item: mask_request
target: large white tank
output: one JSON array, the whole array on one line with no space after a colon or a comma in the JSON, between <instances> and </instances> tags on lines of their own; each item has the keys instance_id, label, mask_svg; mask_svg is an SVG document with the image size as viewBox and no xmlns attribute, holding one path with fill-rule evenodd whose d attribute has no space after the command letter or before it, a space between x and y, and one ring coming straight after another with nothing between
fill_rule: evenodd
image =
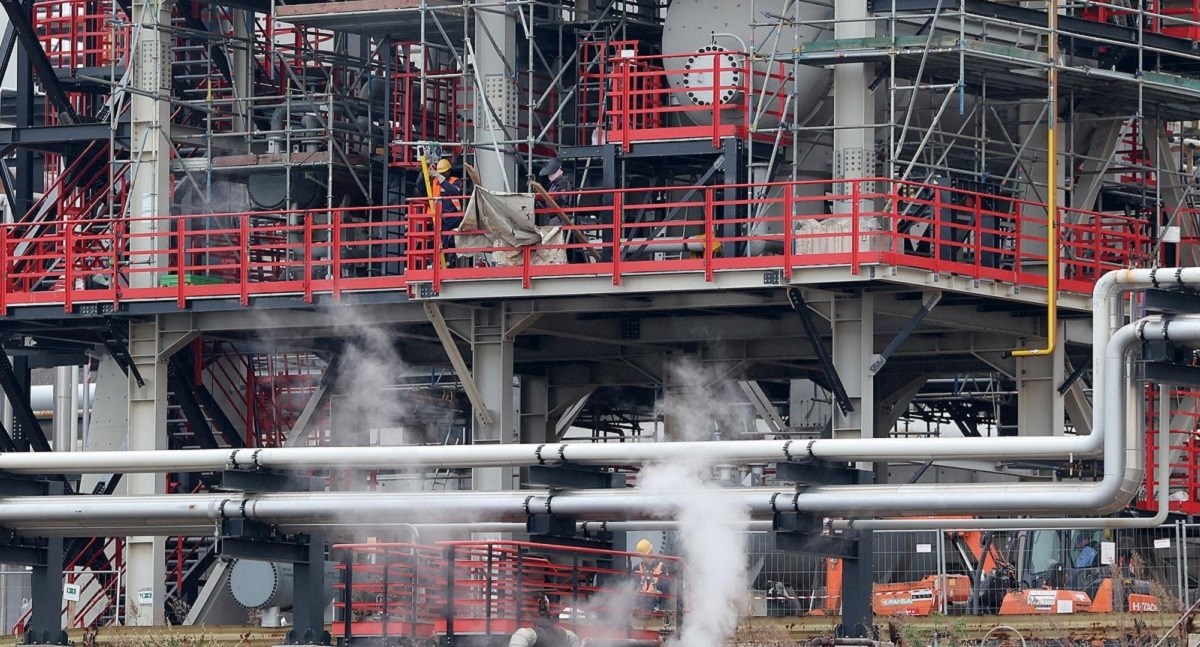
<instances>
[{"instance_id":1,"label":"large white tank","mask_svg":"<svg viewBox=\"0 0 1200 647\"><path fill-rule=\"evenodd\" d=\"M794 1L789 8L787 0L673 0L667 10L661 48L665 56L664 68L673 73L667 76L677 102L689 102L697 106L710 106L714 100L727 104L741 100L737 92L722 89L714 98L713 74L720 74L721 82L717 87L741 84L744 67L742 57L734 55L744 45L765 61L754 64L757 104L765 84L768 112L781 112L788 90L779 92L780 80L794 73L797 91L790 109L803 119L811 114L828 93L833 77L828 70L778 61L768 64L777 48L781 56L789 56L795 45L829 37L827 26L812 26L813 21L826 21L832 17L832 8L824 3ZM711 112L702 110L683 112L698 125L711 124ZM722 122L737 123L746 117L729 110L722 113ZM768 128L778 124L778 118L763 114L757 125ZM762 26L777 21L786 11L788 19L796 19L795 24ZM751 22L759 23L760 27L752 28ZM778 29L784 30L777 40ZM672 56L686 53L693 56Z\"/></svg>"}]
</instances>

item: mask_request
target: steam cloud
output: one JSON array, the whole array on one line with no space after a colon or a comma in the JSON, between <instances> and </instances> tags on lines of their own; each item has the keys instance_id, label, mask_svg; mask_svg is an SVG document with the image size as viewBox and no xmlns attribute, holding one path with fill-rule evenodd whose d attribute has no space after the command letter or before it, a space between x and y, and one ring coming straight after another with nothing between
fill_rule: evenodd
<instances>
[{"instance_id":1,"label":"steam cloud","mask_svg":"<svg viewBox=\"0 0 1200 647\"><path fill-rule=\"evenodd\" d=\"M747 544L748 511L721 497L710 496L719 486L712 478L714 465L703 457L678 455L668 464L647 465L638 476L638 489L668 495L679 523L678 532L686 613L679 631L671 640L670 647L722 647L734 633L748 597ZM667 434L678 440L709 440L739 426L729 407L734 386L715 372L692 360L681 360L668 367L668 383L674 387L661 406L661 412L668 423Z\"/></svg>"}]
</instances>

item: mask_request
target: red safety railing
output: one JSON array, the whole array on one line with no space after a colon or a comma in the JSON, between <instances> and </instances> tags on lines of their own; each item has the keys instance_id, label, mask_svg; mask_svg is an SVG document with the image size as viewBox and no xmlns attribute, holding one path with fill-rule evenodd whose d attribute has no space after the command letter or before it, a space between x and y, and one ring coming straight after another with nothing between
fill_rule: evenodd
<instances>
[{"instance_id":1,"label":"red safety railing","mask_svg":"<svg viewBox=\"0 0 1200 647\"><path fill-rule=\"evenodd\" d=\"M98 537L89 539L73 558L64 565L63 572L66 583L80 585L80 592L88 595L78 601L64 601L62 610L68 628L80 628L102 624L119 624L122 582L125 570L124 549L124 538L114 537L106 538ZM22 635L33 612L31 608L23 611L13 625L12 630L13 635ZM110 569L94 569L90 566L101 559L108 561ZM88 586L93 580L97 586Z\"/></svg>"},{"instance_id":2,"label":"red safety railing","mask_svg":"<svg viewBox=\"0 0 1200 647\"><path fill-rule=\"evenodd\" d=\"M670 272L703 272L709 282L718 271L740 269L779 270L788 280L797 268L817 266L848 266L854 275L865 265L889 265L1021 285L1046 286L1047 228L1044 205L1018 199L911 182L874 179L839 182L823 181L732 186L629 189L613 193L584 192L573 195L583 205L570 210L577 223L593 219L603 224L566 225L564 237L548 244L517 247L499 244L443 249L453 241L423 200L412 202L409 217L409 281L432 283L436 294L445 280L520 278L526 286L539 276L608 275L617 286L625 275ZM1059 241L1063 290L1084 293L1106 271L1149 263L1151 250L1148 223L1138 218L1062 208L1059 212ZM564 263L564 257L594 252L600 262ZM541 207L536 215L545 220L556 214Z\"/></svg>"},{"instance_id":3,"label":"red safety railing","mask_svg":"<svg viewBox=\"0 0 1200 647\"><path fill-rule=\"evenodd\" d=\"M337 299L349 292L408 289L416 282L439 293L444 282L489 279L520 279L527 288L534 280L558 276L603 275L619 286L624 276L670 272L699 273L710 283L718 272L734 270L776 270L784 281L806 266L847 266L851 275L860 274L864 265L895 266L1024 286L1044 287L1047 248L1045 206L1019 199L912 182L861 180L585 191L562 197L576 222L562 229L570 237L518 248L491 241L467 248L465 239L447 253L455 238L423 198L393 207L90 219L87 227L42 224L32 246L24 224L0 226L3 277L0 310L17 305L60 304L70 310L80 303L175 299L182 308L189 299L232 297L244 304L260 295L288 295L311 301L321 293ZM1059 210L1060 290L1085 294L1103 272L1150 263L1149 223L1136 216L1063 209ZM534 216L543 223L557 213L539 206Z\"/></svg>"},{"instance_id":4,"label":"red safety railing","mask_svg":"<svg viewBox=\"0 0 1200 647\"><path fill-rule=\"evenodd\" d=\"M790 77L784 65L754 62L745 54L715 47L702 52L650 56L629 54L632 50L611 51L605 48L595 50L594 56L600 56L604 79L604 91L598 119L590 117L583 120L582 141L619 143L628 151L634 142L670 139L710 139L716 147L724 137L748 137L754 125L766 127L777 124L786 117L787 99L782 89Z\"/></svg>"},{"instance_id":5,"label":"red safety railing","mask_svg":"<svg viewBox=\"0 0 1200 647\"><path fill-rule=\"evenodd\" d=\"M458 104L463 96L461 75L450 66L426 65L424 72L412 62L421 48L420 43L406 43L397 45L398 56L392 64L391 81L391 137L389 141L390 163L399 168L420 169L416 142L435 142L448 143L460 141L461 115L467 110Z\"/></svg>"},{"instance_id":6,"label":"red safety railing","mask_svg":"<svg viewBox=\"0 0 1200 647\"><path fill-rule=\"evenodd\" d=\"M1160 425L1160 414L1159 385L1152 385L1146 388L1146 461L1145 488L1139 494L1136 504L1138 508L1148 511L1158 511L1157 489L1160 485L1158 478L1158 452L1161 442L1169 442L1170 462L1169 480L1167 484L1171 512L1190 515L1200 513L1200 476L1195 467L1200 459L1200 389L1181 387L1170 387L1171 402L1169 414L1170 424L1167 435L1156 433Z\"/></svg>"},{"instance_id":7,"label":"red safety railing","mask_svg":"<svg viewBox=\"0 0 1200 647\"><path fill-rule=\"evenodd\" d=\"M1080 12L1081 17L1090 20L1121 25L1123 27L1136 28L1140 21L1144 26L1145 31L1192 41L1200 40L1200 3L1196 0L1150 0L1140 7L1133 5L1124 6L1110 0L1094 3L1086 3Z\"/></svg>"},{"instance_id":8,"label":"red safety railing","mask_svg":"<svg viewBox=\"0 0 1200 647\"><path fill-rule=\"evenodd\" d=\"M47 0L34 3L33 21L40 41L53 67L60 68L77 68L104 67L114 64L123 65L128 56L129 40L128 20L123 11L111 0Z\"/></svg>"},{"instance_id":9,"label":"red safety railing","mask_svg":"<svg viewBox=\"0 0 1200 647\"><path fill-rule=\"evenodd\" d=\"M355 544L334 546L335 554L340 554L339 617L334 633L342 638L379 637L386 639L449 637L468 635L507 635L523 627L533 627L539 618L539 603L543 598L549 603L548 616L584 639L658 641L663 637L656 628L647 628L666 613L677 616L681 611L678 559L657 555L646 558L635 553L510 541L441 542L433 546L412 544ZM637 568L644 558L647 566Z\"/></svg>"}]
</instances>

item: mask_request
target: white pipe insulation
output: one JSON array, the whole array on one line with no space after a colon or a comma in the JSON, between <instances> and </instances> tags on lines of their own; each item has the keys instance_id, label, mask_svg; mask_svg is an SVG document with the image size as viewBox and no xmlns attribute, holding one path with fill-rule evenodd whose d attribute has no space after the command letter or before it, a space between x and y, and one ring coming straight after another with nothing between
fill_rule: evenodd
<instances>
[{"instance_id":1,"label":"white pipe insulation","mask_svg":"<svg viewBox=\"0 0 1200 647\"><path fill-rule=\"evenodd\" d=\"M1100 482L1059 484L869 485L811 487L798 492L766 488L720 490L703 496L731 498L761 520L776 512L796 511L837 516L886 516L932 514L1030 514L1109 513L1124 506L1136 492L1143 478L1141 426L1125 420L1126 380L1105 377L1123 375L1128 349L1145 339L1200 340L1200 317L1149 318L1110 334L1120 313L1113 299L1123 290L1166 285L1200 284L1200 268L1120 271L1103 276L1094 293L1094 344L1105 352L1095 354L1094 379L1098 394L1094 433L1086 437L961 439L886 439L596 445L580 444L377 448L320 448L304 454L302 449L217 450L221 462L213 464L203 451L170 452L170 465L154 465L128 457L155 458L138 452L0 456L0 470L19 472L121 471L122 464L130 469L184 471L230 467L356 467L407 464L460 466L519 465L557 462L615 464L668 460L686 452L721 462L764 462L811 457L838 460L1081 458L1103 453L1104 473ZM106 528L152 530L209 524L224 518L250 518L289 527L331 523L369 524L372 519L417 518L442 523L461 521L521 521L530 513L553 513L585 520L662 518L672 515L679 500L695 496L695 492L594 491L562 492L489 492L381 494L335 492L246 495L181 495L146 497L41 497L35 500L0 500L0 516L11 529L52 534L87 528L96 535ZM69 462L90 457L116 460L103 466Z\"/></svg>"},{"instance_id":2,"label":"white pipe insulation","mask_svg":"<svg viewBox=\"0 0 1200 647\"><path fill-rule=\"evenodd\" d=\"M368 524L374 519L416 519L442 523L463 521L508 522L522 521L531 513L555 514L585 520L662 518L672 516L679 502L696 497L696 492L666 492L588 490L573 492L443 492L434 497L424 493L356 493L338 492L243 495L182 495L141 497L64 496L0 500L0 517L10 529L46 534L78 532L84 526L93 534L103 534L105 528L140 528L143 534L160 531L158 527L210 523L229 518L248 518L285 527L327 523ZM1107 420L1100 432L1104 437L1104 474L1097 483L1046 484L1028 483L943 485L931 484L820 486L784 492L773 488L734 488L705 492L702 496L728 498L760 519L781 512L804 512L835 516L879 516L958 513L985 514L1065 514L1082 512L1107 513L1123 507L1140 487L1142 474L1140 425L1125 424L1125 380L1107 380L1102 401ZM1171 339L1200 339L1200 316L1166 321L1154 317L1122 328L1110 341L1102 359L1111 375L1121 375L1128 351L1150 331Z\"/></svg>"},{"instance_id":3,"label":"white pipe insulation","mask_svg":"<svg viewBox=\"0 0 1200 647\"><path fill-rule=\"evenodd\" d=\"M257 449L117 451L68 454L0 454L0 470L18 474L71 473L147 473L236 469L312 469L327 468L382 469L401 467L517 467L531 465L569 463L585 465L634 464L669 461L682 454L724 463L760 463L812 458L839 461L1022 459L1071 459L1097 457L1104 447L1103 432L1084 436L968 438L919 438L780 440L662 443L567 443L491 445L373 447L306 447ZM1200 284L1200 268L1164 268L1143 270L1123 270L1107 273L1097 282L1093 294L1093 348L1104 349L1120 322L1120 308L1114 298L1123 291L1161 286ZM1106 367L1102 354L1097 353L1093 362L1093 385L1097 392L1103 392ZM1103 429L1104 408L1099 406L1094 413L1094 429Z\"/></svg>"}]
</instances>

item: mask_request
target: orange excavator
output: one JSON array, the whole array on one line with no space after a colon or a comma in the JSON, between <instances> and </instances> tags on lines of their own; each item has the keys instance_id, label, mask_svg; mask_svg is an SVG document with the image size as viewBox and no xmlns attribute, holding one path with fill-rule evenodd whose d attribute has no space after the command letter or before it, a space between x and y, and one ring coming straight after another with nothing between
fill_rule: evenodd
<instances>
[{"instance_id":1,"label":"orange excavator","mask_svg":"<svg viewBox=\"0 0 1200 647\"><path fill-rule=\"evenodd\" d=\"M1101 564L1102 531L1078 531L1071 543L1069 530L1036 530L1011 533L946 532L944 538L967 567L967 573L929 575L918 580L873 585L872 610L877 616L927 616L944 610L949 613L991 615L1019 615L1130 612L1153 612L1158 610L1158 599L1151 593L1149 582L1137 577L1130 563ZM825 559L825 598L812 613L818 615L838 615L841 604L841 559ZM1016 553L1016 565L1006 558L1005 552Z\"/></svg>"},{"instance_id":2,"label":"orange excavator","mask_svg":"<svg viewBox=\"0 0 1200 647\"><path fill-rule=\"evenodd\" d=\"M1018 555L1018 581L1020 586L1006 594L998 610L998 614L1052 614L1128 612L1132 613L1155 612L1159 609L1158 598L1152 593L1150 582L1140 576L1131 555L1117 555L1116 542L1105 542L1104 530L1035 530L1018 533L1013 547ZM1106 543L1113 549L1109 559L1104 559L1103 548Z\"/></svg>"}]
</instances>

